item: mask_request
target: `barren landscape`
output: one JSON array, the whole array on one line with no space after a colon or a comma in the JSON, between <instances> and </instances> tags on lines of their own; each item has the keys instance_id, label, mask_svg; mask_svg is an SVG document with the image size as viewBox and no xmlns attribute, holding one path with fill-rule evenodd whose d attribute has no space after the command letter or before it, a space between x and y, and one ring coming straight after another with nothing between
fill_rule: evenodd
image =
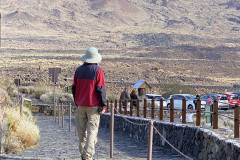
<instances>
[{"instance_id":1,"label":"barren landscape","mask_svg":"<svg viewBox=\"0 0 240 160\"><path fill-rule=\"evenodd\" d=\"M3 0L1 4L1 51L0 60L1 74L15 78L20 78L23 85L29 85L40 81L50 83L48 72L48 68L55 67L62 67L62 72L58 80L61 86L70 85L76 67L82 64L80 58L88 47L93 46L97 47L104 58L100 64L104 71L107 82L118 82L122 79L131 84L141 79L153 84L160 84L174 82L195 86L200 93L216 91L207 86L223 86L231 88L235 84L240 84L239 72L240 60L240 2L236 0L205 0L201 1L193 0L186 1L180 0L84 0L77 1L71 0L44 1L40 0L26 1L28 0ZM117 94L113 87L122 87L121 83L117 84L110 83L108 87L108 94ZM162 94L162 90L158 87L148 91ZM219 88L217 91L221 92L226 91Z\"/></svg>"}]
</instances>

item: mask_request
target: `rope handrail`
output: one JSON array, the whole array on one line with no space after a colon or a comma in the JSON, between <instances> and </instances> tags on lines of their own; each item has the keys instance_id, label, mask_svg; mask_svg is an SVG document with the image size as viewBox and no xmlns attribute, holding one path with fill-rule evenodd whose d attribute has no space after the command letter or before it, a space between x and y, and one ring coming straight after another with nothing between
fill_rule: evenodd
<instances>
[{"instance_id":1,"label":"rope handrail","mask_svg":"<svg viewBox=\"0 0 240 160\"><path fill-rule=\"evenodd\" d=\"M141 126L146 125L148 125L148 123L143 124L139 124L131 121L127 119L124 117L122 117L122 118L130 123ZM115 107L114 109L117 113L121 115L121 113L119 113L116 109Z\"/></svg>"},{"instance_id":2,"label":"rope handrail","mask_svg":"<svg viewBox=\"0 0 240 160\"><path fill-rule=\"evenodd\" d=\"M176 151L184 157L190 160L192 160L192 159L184 154L175 147L163 136L162 135L154 125L151 126L155 129L155 130L166 143Z\"/></svg>"},{"instance_id":3,"label":"rope handrail","mask_svg":"<svg viewBox=\"0 0 240 160\"><path fill-rule=\"evenodd\" d=\"M162 136L160 132L156 129L154 125L152 125L153 127L162 138L165 142L169 144L170 148L171 147L179 153L186 158L190 160L192 160L192 159L181 152L177 149L168 141ZM132 124L138 125L141 126L146 125L146 126L150 123L140 124L136 123L129 120L124 117L122 117L122 118ZM120 114L116 109L114 106L114 110L119 114Z\"/></svg>"}]
</instances>

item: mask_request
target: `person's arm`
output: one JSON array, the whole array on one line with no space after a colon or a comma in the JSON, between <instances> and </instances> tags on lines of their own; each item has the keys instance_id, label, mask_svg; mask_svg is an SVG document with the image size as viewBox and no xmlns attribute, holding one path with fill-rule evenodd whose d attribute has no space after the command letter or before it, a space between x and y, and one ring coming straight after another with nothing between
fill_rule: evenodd
<instances>
[{"instance_id":1,"label":"person's arm","mask_svg":"<svg viewBox=\"0 0 240 160\"><path fill-rule=\"evenodd\" d=\"M72 95L73 93L74 103L75 101L76 87L77 83L76 72L74 75L74 81L72 87Z\"/></svg>"},{"instance_id":2,"label":"person's arm","mask_svg":"<svg viewBox=\"0 0 240 160\"><path fill-rule=\"evenodd\" d=\"M100 102L100 107L102 107L103 112L99 112L100 114L105 112L106 108L106 96L105 85L104 74L102 69L99 69L96 76L96 90L97 90Z\"/></svg>"}]
</instances>

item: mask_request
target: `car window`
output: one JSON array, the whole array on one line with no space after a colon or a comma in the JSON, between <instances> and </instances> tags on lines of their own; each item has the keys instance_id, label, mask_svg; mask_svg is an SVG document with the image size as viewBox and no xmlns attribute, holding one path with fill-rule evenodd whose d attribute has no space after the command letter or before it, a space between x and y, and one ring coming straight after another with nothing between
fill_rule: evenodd
<instances>
[{"instance_id":1,"label":"car window","mask_svg":"<svg viewBox=\"0 0 240 160\"><path fill-rule=\"evenodd\" d=\"M178 95L174 95L170 98L177 99Z\"/></svg>"},{"instance_id":2,"label":"car window","mask_svg":"<svg viewBox=\"0 0 240 160\"><path fill-rule=\"evenodd\" d=\"M155 99L165 99L161 96L156 96Z\"/></svg>"},{"instance_id":3,"label":"car window","mask_svg":"<svg viewBox=\"0 0 240 160\"><path fill-rule=\"evenodd\" d=\"M185 99L191 100L195 99L195 96L189 95L185 97L187 98Z\"/></svg>"},{"instance_id":4,"label":"car window","mask_svg":"<svg viewBox=\"0 0 240 160\"><path fill-rule=\"evenodd\" d=\"M238 99L238 96L231 96L230 98L235 100Z\"/></svg>"},{"instance_id":5,"label":"car window","mask_svg":"<svg viewBox=\"0 0 240 160\"><path fill-rule=\"evenodd\" d=\"M213 99L217 99L217 95L212 95L211 98Z\"/></svg>"},{"instance_id":6,"label":"car window","mask_svg":"<svg viewBox=\"0 0 240 160\"><path fill-rule=\"evenodd\" d=\"M205 97L204 95L201 99L205 100L209 97L205 95Z\"/></svg>"},{"instance_id":7,"label":"car window","mask_svg":"<svg viewBox=\"0 0 240 160\"><path fill-rule=\"evenodd\" d=\"M222 96L221 95L220 100L227 100L227 96Z\"/></svg>"}]
</instances>

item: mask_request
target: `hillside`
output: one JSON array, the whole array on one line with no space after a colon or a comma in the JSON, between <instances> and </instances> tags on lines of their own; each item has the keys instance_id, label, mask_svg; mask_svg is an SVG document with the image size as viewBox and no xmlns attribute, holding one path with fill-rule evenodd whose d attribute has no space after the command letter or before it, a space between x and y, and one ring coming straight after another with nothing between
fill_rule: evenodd
<instances>
[{"instance_id":1,"label":"hillside","mask_svg":"<svg viewBox=\"0 0 240 160\"><path fill-rule=\"evenodd\" d=\"M117 81L123 78L127 81L134 82L140 79L143 79L154 83L176 81L186 84L203 85L214 85L219 86L239 84L240 55L240 0L187 0L81 0L77 1L73 0L56 0L53 4L52 0L20 0L1 1L2 25L2 31L0 64L2 73L15 78L19 77L25 83L35 83L44 77L44 81L48 79L48 67L62 67L62 82L70 84L70 82L64 82L64 79L72 78L74 70L80 63L79 58L89 46L94 46L100 49L104 59L101 65L104 69L107 81Z\"/></svg>"},{"instance_id":2,"label":"hillside","mask_svg":"<svg viewBox=\"0 0 240 160\"><path fill-rule=\"evenodd\" d=\"M238 0L205 0L201 1L193 0L186 1L180 0L93 0L82 0L78 1L70 0L56 0L53 4L51 0L41 0L23 0L19 1L15 0L1 1L2 25L2 47L40 48L49 48L76 49L85 48L91 44L100 48L114 48L114 49L153 45L156 46L168 46L184 44L204 45L207 44L216 45L223 44L232 46L239 45L240 16L240 5ZM164 34L163 37L158 35Z\"/></svg>"}]
</instances>

